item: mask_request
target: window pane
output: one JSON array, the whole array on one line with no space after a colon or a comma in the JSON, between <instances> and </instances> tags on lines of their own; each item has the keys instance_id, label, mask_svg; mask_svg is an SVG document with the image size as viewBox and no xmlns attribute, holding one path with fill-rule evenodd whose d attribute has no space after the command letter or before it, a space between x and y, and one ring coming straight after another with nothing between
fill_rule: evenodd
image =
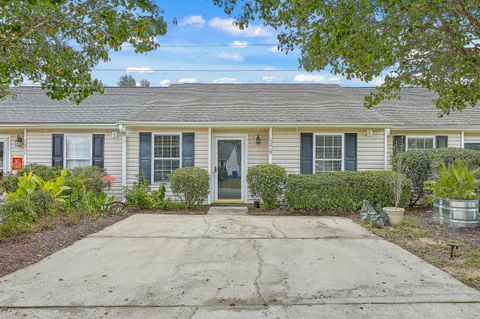
<instances>
[{"instance_id":1,"label":"window pane","mask_svg":"<svg viewBox=\"0 0 480 319\"><path fill-rule=\"evenodd\" d=\"M77 167L81 167L90 166L90 160L68 160L67 158L66 163L66 167L67 169L71 169Z\"/></svg>"},{"instance_id":2,"label":"window pane","mask_svg":"<svg viewBox=\"0 0 480 319\"><path fill-rule=\"evenodd\" d=\"M90 159L91 140L91 136L72 136L66 135L66 159Z\"/></svg>"},{"instance_id":3,"label":"window pane","mask_svg":"<svg viewBox=\"0 0 480 319\"><path fill-rule=\"evenodd\" d=\"M417 138L413 137L414 138L409 137L408 140L408 149L411 150L419 150L432 149L434 146L434 139L432 138L425 138L421 137Z\"/></svg>"},{"instance_id":4,"label":"window pane","mask_svg":"<svg viewBox=\"0 0 480 319\"><path fill-rule=\"evenodd\" d=\"M167 180L171 172L178 168L179 168L180 162L179 160L154 160L154 182L159 182Z\"/></svg>"},{"instance_id":5,"label":"window pane","mask_svg":"<svg viewBox=\"0 0 480 319\"><path fill-rule=\"evenodd\" d=\"M433 138L428 138L430 139L425 139L424 143L425 145L425 149L429 149L433 148Z\"/></svg>"},{"instance_id":6,"label":"window pane","mask_svg":"<svg viewBox=\"0 0 480 319\"><path fill-rule=\"evenodd\" d=\"M180 135L154 135L154 157L159 158L180 158Z\"/></svg>"},{"instance_id":7,"label":"window pane","mask_svg":"<svg viewBox=\"0 0 480 319\"><path fill-rule=\"evenodd\" d=\"M315 169L316 173L329 172L341 171L341 160L317 160L315 163Z\"/></svg>"},{"instance_id":8,"label":"window pane","mask_svg":"<svg viewBox=\"0 0 480 319\"><path fill-rule=\"evenodd\" d=\"M316 166L316 172L320 172L335 171L341 170L341 163L343 151L342 140L342 135L316 135L316 142L315 159L317 160L315 164Z\"/></svg>"}]
</instances>

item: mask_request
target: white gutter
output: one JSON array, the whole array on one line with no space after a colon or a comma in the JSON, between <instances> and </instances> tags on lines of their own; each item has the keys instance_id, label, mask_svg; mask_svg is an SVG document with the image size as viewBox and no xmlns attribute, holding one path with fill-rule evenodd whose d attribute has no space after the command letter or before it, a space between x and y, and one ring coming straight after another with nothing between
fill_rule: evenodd
<instances>
[{"instance_id":1,"label":"white gutter","mask_svg":"<svg viewBox=\"0 0 480 319\"><path fill-rule=\"evenodd\" d=\"M22 128L43 128L47 129L52 128L58 128L79 129L112 129L117 128L118 124L113 123L96 123L98 124L90 123L86 124L66 123L44 124L27 124L18 123L14 124L0 124L0 128L11 128L15 129Z\"/></svg>"},{"instance_id":2,"label":"white gutter","mask_svg":"<svg viewBox=\"0 0 480 319\"><path fill-rule=\"evenodd\" d=\"M269 164L272 164L273 162L273 129L271 126L269 129L268 150L268 156Z\"/></svg>"},{"instance_id":3,"label":"white gutter","mask_svg":"<svg viewBox=\"0 0 480 319\"><path fill-rule=\"evenodd\" d=\"M287 127L295 128L300 127L306 127L310 128L317 127L341 128L345 127L366 128L385 128L392 124L384 123L312 123L289 123L267 122L243 122L239 121L227 122L160 122L154 121L150 122L140 121L119 121L120 124L127 124L130 126L153 127L157 126L170 127L209 127L213 128L220 127Z\"/></svg>"},{"instance_id":4,"label":"white gutter","mask_svg":"<svg viewBox=\"0 0 480 319\"><path fill-rule=\"evenodd\" d=\"M208 204L211 204L213 200L212 199L213 181L214 177L212 175L212 129L210 126L208 129L208 174L210 178L210 191L208 197Z\"/></svg>"},{"instance_id":5,"label":"white gutter","mask_svg":"<svg viewBox=\"0 0 480 319\"><path fill-rule=\"evenodd\" d=\"M126 127L122 125L119 125L119 130L122 136L122 140L121 161L121 179L123 191L122 192L122 201L125 202L125 189L127 186L127 138Z\"/></svg>"},{"instance_id":6,"label":"white gutter","mask_svg":"<svg viewBox=\"0 0 480 319\"><path fill-rule=\"evenodd\" d=\"M23 142L24 146L23 159L23 164L24 166L27 165L27 130L25 127L24 131L24 135Z\"/></svg>"},{"instance_id":7,"label":"white gutter","mask_svg":"<svg viewBox=\"0 0 480 319\"><path fill-rule=\"evenodd\" d=\"M391 133L391 130L388 128L387 127L384 131L384 169L387 170L388 170L388 138Z\"/></svg>"}]
</instances>

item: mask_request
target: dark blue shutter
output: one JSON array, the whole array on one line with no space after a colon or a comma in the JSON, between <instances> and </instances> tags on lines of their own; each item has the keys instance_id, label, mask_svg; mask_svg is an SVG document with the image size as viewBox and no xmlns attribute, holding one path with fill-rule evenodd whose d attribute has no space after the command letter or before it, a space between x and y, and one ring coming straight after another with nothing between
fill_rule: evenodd
<instances>
[{"instance_id":1,"label":"dark blue shutter","mask_svg":"<svg viewBox=\"0 0 480 319\"><path fill-rule=\"evenodd\" d=\"M344 150L345 148L344 161L344 170L349 171L356 171L357 169L357 134L355 133L345 133L345 145Z\"/></svg>"},{"instance_id":2,"label":"dark blue shutter","mask_svg":"<svg viewBox=\"0 0 480 319\"><path fill-rule=\"evenodd\" d=\"M448 147L448 136L436 136L436 148L444 148Z\"/></svg>"},{"instance_id":3,"label":"dark blue shutter","mask_svg":"<svg viewBox=\"0 0 480 319\"><path fill-rule=\"evenodd\" d=\"M92 162L93 166L98 166L96 167L104 168L104 144L105 138L104 134L93 134L92 143L93 143L92 148Z\"/></svg>"},{"instance_id":4,"label":"dark blue shutter","mask_svg":"<svg viewBox=\"0 0 480 319\"><path fill-rule=\"evenodd\" d=\"M300 172L303 174L313 174L313 133L301 133L300 154Z\"/></svg>"},{"instance_id":5,"label":"dark blue shutter","mask_svg":"<svg viewBox=\"0 0 480 319\"><path fill-rule=\"evenodd\" d=\"M193 133L184 133L186 132L182 133L182 167L194 166L194 162L195 152L194 153L195 145L195 134Z\"/></svg>"},{"instance_id":6,"label":"dark blue shutter","mask_svg":"<svg viewBox=\"0 0 480 319\"><path fill-rule=\"evenodd\" d=\"M152 180L151 172L152 170L152 132L141 132L139 138L140 138L139 155L139 177L144 176L150 183Z\"/></svg>"},{"instance_id":7,"label":"dark blue shutter","mask_svg":"<svg viewBox=\"0 0 480 319\"><path fill-rule=\"evenodd\" d=\"M394 156L396 154L402 153L406 151L406 136L394 136L393 139L393 152Z\"/></svg>"},{"instance_id":8,"label":"dark blue shutter","mask_svg":"<svg viewBox=\"0 0 480 319\"><path fill-rule=\"evenodd\" d=\"M64 158L64 135L62 134L53 134L52 137L52 166L56 167L60 167L63 168Z\"/></svg>"}]
</instances>

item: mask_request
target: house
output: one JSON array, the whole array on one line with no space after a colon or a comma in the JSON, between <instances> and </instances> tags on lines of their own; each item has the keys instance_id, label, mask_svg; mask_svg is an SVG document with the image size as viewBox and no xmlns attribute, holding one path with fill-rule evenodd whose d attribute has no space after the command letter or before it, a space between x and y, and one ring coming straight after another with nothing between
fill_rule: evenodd
<instances>
[{"instance_id":1,"label":"house","mask_svg":"<svg viewBox=\"0 0 480 319\"><path fill-rule=\"evenodd\" d=\"M434 95L424 89L406 88L401 92L401 99L383 102L381 106L371 110L363 107L363 98L372 88L343 88L336 85L298 84L183 84L162 88L107 88L103 95L93 95L79 106L65 101L51 101L40 88L24 87L14 89L14 95L0 102L0 171L9 171L21 164L36 163L70 168L75 166L94 165L104 167L108 174L114 176L113 191L121 199L123 187L131 186L142 172L154 186L166 182L170 172L178 167L194 165L208 170L211 176L211 193L208 201L250 201L246 181L247 168L262 163L274 163L284 167L290 173L313 173L344 170L388 170L390 154L395 151L441 147L460 147L480 149L480 108L467 109L463 112L441 117L433 104Z\"/></svg>"}]
</instances>

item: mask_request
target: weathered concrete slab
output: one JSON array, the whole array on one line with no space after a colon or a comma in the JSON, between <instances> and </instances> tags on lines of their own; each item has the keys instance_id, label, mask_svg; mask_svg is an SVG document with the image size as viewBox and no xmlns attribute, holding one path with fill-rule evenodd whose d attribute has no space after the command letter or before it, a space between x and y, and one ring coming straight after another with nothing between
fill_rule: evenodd
<instances>
[{"instance_id":1,"label":"weathered concrete slab","mask_svg":"<svg viewBox=\"0 0 480 319\"><path fill-rule=\"evenodd\" d=\"M473 318L480 313L480 293L462 284L443 272L402 249L367 233L360 227L349 220L341 218L295 217L205 216L136 215L83 240L31 266L0 279L0 318L142 318L334 318L338 317L367 318L417 318L454 316L458 318Z\"/></svg>"},{"instance_id":2,"label":"weathered concrete slab","mask_svg":"<svg viewBox=\"0 0 480 319\"><path fill-rule=\"evenodd\" d=\"M349 219L336 217L314 217L266 216L234 216L224 215L220 216L212 215L201 216L169 215L158 215L138 214L113 225L96 234L92 237L115 237L119 238L132 237L156 237L189 238L203 237L214 238L301 238L307 239L330 238L349 238L374 237L373 235Z\"/></svg>"},{"instance_id":3,"label":"weathered concrete slab","mask_svg":"<svg viewBox=\"0 0 480 319\"><path fill-rule=\"evenodd\" d=\"M242 215L247 215L248 213L248 208L245 206L234 207L222 206L211 206L208 211L208 215L237 215L235 216Z\"/></svg>"}]
</instances>

